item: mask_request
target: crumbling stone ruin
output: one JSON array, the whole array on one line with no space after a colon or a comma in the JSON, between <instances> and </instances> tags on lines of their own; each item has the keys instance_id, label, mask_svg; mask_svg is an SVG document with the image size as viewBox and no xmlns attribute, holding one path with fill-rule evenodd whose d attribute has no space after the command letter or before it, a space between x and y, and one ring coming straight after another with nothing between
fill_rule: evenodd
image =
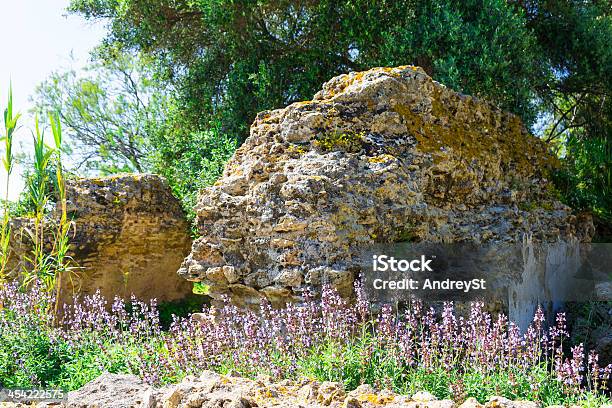
<instances>
[{"instance_id":1,"label":"crumbling stone ruin","mask_svg":"<svg viewBox=\"0 0 612 408\"><path fill-rule=\"evenodd\" d=\"M176 273L183 259L189 252L191 241L188 225L178 200L173 196L167 183L158 175L121 175L106 177L71 180L67 185L67 210L69 218L75 223L70 235L71 255L74 259L75 273L62 279L62 299L69 302L74 294L92 294L99 290L101 295L110 301L116 296L129 298L132 294L142 300L156 299L160 302L182 299L192 292L192 284L179 277ZM26 260L31 247L27 230L32 228L32 220L25 218L13 220L13 235L11 264L13 271L18 272Z\"/></svg>"},{"instance_id":2,"label":"crumbling stone ruin","mask_svg":"<svg viewBox=\"0 0 612 408\"><path fill-rule=\"evenodd\" d=\"M285 108L260 113L251 127L250 136L236 152L218 182L201 193L197 207L199 237L178 273L189 280L206 282L214 299L227 295L238 305L257 305L263 295L277 305L300 299L306 286L318 287L328 281L342 293L349 293L359 268L354 257L369 244L405 241L458 242L519 242L525 232L540 240L575 237L588 241L593 227L588 218L578 220L567 206L558 201L549 178L557 163L542 141L530 134L517 116L500 110L486 102L453 91L433 80L419 67L405 66L394 68L379 68L342 75L329 80L311 101L294 103Z\"/></svg>"}]
</instances>

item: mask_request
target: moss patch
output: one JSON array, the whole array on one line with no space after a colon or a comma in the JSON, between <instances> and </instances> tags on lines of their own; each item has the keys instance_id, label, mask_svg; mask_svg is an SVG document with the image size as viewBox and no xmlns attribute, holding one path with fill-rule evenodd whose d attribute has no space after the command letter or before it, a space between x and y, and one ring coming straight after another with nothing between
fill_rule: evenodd
<instances>
[{"instance_id":1,"label":"moss patch","mask_svg":"<svg viewBox=\"0 0 612 408\"><path fill-rule=\"evenodd\" d=\"M478 123L465 123L455 118L456 113L448 110L449 105L442 102L442 91L436 87L433 91L431 104L430 119L426 121L427 116L420 112L413 112L410 106L396 104L392 109L402 116L410 132L417 140L419 149L424 152L431 153L435 162L440 160L442 155L446 155L446 150L451 150L465 161L471 161L475 159L488 160L492 157L498 157L514 171L524 174L535 174L539 171L543 171L545 175L558 166L558 159L548 152L545 143L530 135L526 130L518 117L511 115L505 115L501 116L503 123L498 127L493 126L494 119L485 117ZM469 98L461 102L470 106L475 104L474 100Z\"/></svg>"},{"instance_id":2,"label":"moss patch","mask_svg":"<svg viewBox=\"0 0 612 408\"><path fill-rule=\"evenodd\" d=\"M351 153L356 153L362 150L363 146L363 142L365 135L363 132L332 132L323 134L317 137L314 143L316 147L325 152L341 150Z\"/></svg>"},{"instance_id":3,"label":"moss patch","mask_svg":"<svg viewBox=\"0 0 612 408\"><path fill-rule=\"evenodd\" d=\"M394 242L416 242L420 241L420 239L413 224L407 224L397 230L397 234Z\"/></svg>"},{"instance_id":4,"label":"moss patch","mask_svg":"<svg viewBox=\"0 0 612 408\"><path fill-rule=\"evenodd\" d=\"M296 155L300 156L306 153L307 151L306 147L302 145L292 144L287 148L287 152L291 155Z\"/></svg>"}]
</instances>

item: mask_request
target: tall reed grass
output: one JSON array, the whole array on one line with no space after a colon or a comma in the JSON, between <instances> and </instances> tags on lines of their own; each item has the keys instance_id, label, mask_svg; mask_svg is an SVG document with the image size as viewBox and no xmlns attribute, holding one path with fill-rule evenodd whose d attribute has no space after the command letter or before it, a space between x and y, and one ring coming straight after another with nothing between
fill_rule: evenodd
<instances>
[{"instance_id":1,"label":"tall reed grass","mask_svg":"<svg viewBox=\"0 0 612 408\"><path fill-rule=\"evenodd\" d=\"M4 150L3 165L7 180L3 208L2 227L0 239L0 285L4 285L11 279L17 281L24 290L35 284L48 292L52 292L58 301L50 310L58 312L62 280L67 275L71 276L78 270L69 254L71 233L73 224L67 215L66 194L66 184L62 162L62 129L58 114L50 113L48 118L54 144L53 148L45 142L44 131L37 115L34 120L34 128L32 132L33 151L32 172L26 181L26 198L33 209L30 226L19 232L26 235L32 247L18 264L18 270L9 272L8 267L11 254L11 239L22 239L13 235L9 205L10 178L14 167L15 158L13 150L15 132L21 115L14 112L12 87L9 91L7 107L4 112L4 131L2 137Z\"/></svg>"},{"instance_id":2,"label":"tall reed grass","mask_svg":"<svg viewBox=\"0 0 612 408\"><path fill-rule=\"evenodd\" d=\"M9 89L8 102L3 114L4 124L4 133L0 138L4 146L5 153L2 159L3 166L6 173L6 183L4 200L3 205L3 210L2 225L0 235L0 285L6 281L6 271L9 255L9 247L11 235L9 208L9 185L14 163L13 146L13 137L20 117L20 113L14 113L13 106L13 102L12 85Z\"/></svg>"}]
</instances>

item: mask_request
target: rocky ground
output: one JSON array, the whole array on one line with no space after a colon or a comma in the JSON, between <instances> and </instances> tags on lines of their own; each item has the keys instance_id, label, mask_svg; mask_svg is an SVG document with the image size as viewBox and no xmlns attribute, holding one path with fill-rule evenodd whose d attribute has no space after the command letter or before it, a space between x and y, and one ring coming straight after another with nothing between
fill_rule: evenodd
<instances>
[{"instance_id":1,"label":"rocky ground","mask_svg":"<svg viewBox=\"0 0 612 408\"><path fill-rule=\"evenodd\" d=\"M221 375L206 370L200 377L188 377L178 384L156 389L145 384L133 375L104 374L79 390L69 393L65 403L31 405L23 404L0 403L1 408L15 408L29 406L67 408L220 408L251 408L255 407L296 408L342 407L347 408L399 407L422 408L538 408L539 404L529 401L513 401L494 395L484 406L471 397L460 403L449 400L438 400L428 392L419 392L411 396L400 395L388 390L376 390L368 385L363 385L352 391L346 393L341 384L332 382L321 383L308 379L295 381L287 380L275 382L265 375L253 380L238 377Z\"/></svg>"}]
</instances>

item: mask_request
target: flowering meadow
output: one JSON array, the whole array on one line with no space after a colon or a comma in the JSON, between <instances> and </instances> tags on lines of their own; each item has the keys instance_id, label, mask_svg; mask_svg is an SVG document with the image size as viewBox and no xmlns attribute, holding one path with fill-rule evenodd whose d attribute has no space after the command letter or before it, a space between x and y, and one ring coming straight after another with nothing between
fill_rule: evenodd
<instances>
[{"instance_id":1,"label":"flowering meadow","mask_svg":"<svg viewBox=\"0 0 612 408\"><path fill-rule=\"evenodd\" d=\"M580 344L569 348L564 314L557 315L555 325L546 329L543 311L538 310L529 329L524 333L503 315L494 317L484 311L483 303L473 303L467 316L458 316L451 303L444 304L439 313L415 300L405 312L397 314L387 305L374 315L360 288L356 287L357 300L350 305L327 286L318 300L307 296L303 304L273 310L265 301L258 312L239 309L228 303L218 308L207 307L195 318L175 318L167 331L161 328L157 304L115 299L110 305L99 295L84 297L65 309L57 319L50 311L54 302L53 297L35 285L25 293L10 283L0 289L0 384L9 387L51 386L75 390L105 371L136 374L153 385L178 382L185 376L207 369L250 377L263 373L279 378L307 377L342 382L348 390L366 383L408 394L425 389L438 397L459 400L474 396L482 402L492 395L539 401L546 405L579 403L585 406L597 406L610 402L605 390L612 367L600 367L595 354L586 352Z\"/></svg>"}]
</instances>

